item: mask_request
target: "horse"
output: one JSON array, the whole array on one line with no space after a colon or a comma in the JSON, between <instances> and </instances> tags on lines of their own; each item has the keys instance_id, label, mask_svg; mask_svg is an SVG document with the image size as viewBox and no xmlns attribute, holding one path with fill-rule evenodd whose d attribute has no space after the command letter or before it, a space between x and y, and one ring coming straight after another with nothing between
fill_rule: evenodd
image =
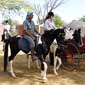
<instances>
[{"instance_id":1,"label":"horse","mask_svg":"<svg viewBox=\"0 0 85 85\"><path fill-rule=\"evenodd\" d=\"M45 43L47 47L48 50L46 54L44 54L44 60L46 58L46 56L49 52L50 51L50 47L54 40L56 40L57 44L64 44L64 39L65 39L65 32L63 28L61 29L59 28L59 29L57 29L55 31L54 30L46 31L46 33L43 34L42 36L42 40L44 40ZM53 70L55 75L58 75L58 74L56 70L59 70L55 68L59 68L60 64L59 65L57 65L57 59L60 62L60 58L58 58L58 56L55 56L55 52L54 53L53 55L54 57L53 58L54 58L54 62L52 61L53 62ZM53 34L53 31L54 31L54 34ZM56 51L54 50L54 51ZM56 65L57 65L57 66Z\"/></svg>"},{"instance_id":2,"label":"horse","mask_svg":"<svg viewBox=\"0 0 85 85\"><path fill-rule=\"evenodd\" d=\"M45 57L44 57L48 52L49 48L55 38L57 41L58 42L60 43L63 42L64 37L63 37L60 35L64 33L64 30L62 29L55 29L57 30L52 30L47 33L47 35L42 35L42 42L44 43L36 45L35 49L36 53L37 56L41 63L41 78L43 79L47 79L46 76L47 69L47 65L45 61ZM17 36L13 36L15 37L10 37L12 38L8 39L8 43L7 41L8 45L10 45L11 55L9 56L9 60L8 57L8 53L5 48L5 52L6 51L4 55L4 64L5 62L4 67L4 71L7 71L7 63L8 65L7 60L9 61L9 72L11 73L12 77L16 77L15 72L14 74L12 63L13 65L13 61L18 52L21 50L25 53L27 53L25 54L29 53L30 49L29 46L29 42L27 42L27 40L22 37L22 38ZM45 37L43 36L48 37L46 41L44 38ZM25 46L26 50L22 48L24 47L21 46ZM19 43L22 42L21 44ZM45 44L44 42L45 40ZM24 41L24 45L23 43ZM26 47L25 45L26 43Z\"/></svg>"},{"instance_id":3,"label":"horse","mask_svg":"<svg viewBox=\"0 0 85 85\"><path fill-rule=\"evenodd\" d=\"M57 75L59 74L55 71L58 70L61 65L66 63L67 61L67 51L71 51L70 50L74 53L77 52L78 53L79 44L80 46L82 41L81 40L81 34L80 29L76 30L75 31L69 28L66 29L64 28L61 29L65 31L63 32L58 34L57 38L56 36L57 44L58 47L57 48L53 47L55 48L53 54L54 58L53 56L53 59L50 61L53 62L53 66L54 64L53 69L55 74ZM44 60L49 51L50 47L50 44L51 46L53 39L52 41L50 40L52 37L51 33L53 32L52 31L45 33L42 37L44 40L48 49L48 51L46 55L44 55ZM57 61L59 62L57 66L56 67ZM61 37L59 36L63 36L63 38ZM57 31L58 33L58 30Z\"/></svg>"},{"instance_id":4,"label":"horse","mask_svg":"<svg viewBox=\"0 0 85 85\"><path fill-rule=\"evenodd\" d=\"M50 48L53 43L53 41L57 42L58 45L60 43L63 44L64 41L65 32L64 31L63 27L62 29L50 30L50 31L46 31L46 33L43 34L42 36L39 36L39 40L40 40L40 42L46 43L44 44L47 49L44 54L43 54L44 56L43 57L44 58L44 61L50 50ZM55 61L53 62L53 70L55 75L58 75L57 71L56 71L56 68L59 68L60 64L57 65L57 59L60 62L60 58L58 58L57 56L55 57L55 52L53 53L53 56L54 56L53 59ZM29 63L29 67L30 67L30 63ZM31 61L28 59L29 62ZM55 48L56 48L56 45ZM56 51L56 50L53 50ZM57 65L57 66L56 66ZM57 70L58 70L58 69Z\"/></svg>"},{"instance_id":5,"label":"horse","mask_svg":"<svg viewBox=\"0 0 85 85\"><path fill-rule=\"evenodd\" d=\"M58 61L59 61L59 65L57 67L56 67L56 63L57 61L53 60L55 61L55 65L54 68L55 66L57 70L58 70L59 68L62 64L66 64L67 62L67 60L68 52L72 52L72 54L77 54L78 53L79 55L79 47L82 43L81 38L81 30L79 29L74 31L74 30L68 28L63 30L65 30L65 35L64 44L60 43L58 44L58 48L56 48L55 55ZM69 37L69 35L70 35L70 36Z\"/></svg>"},{"instance_id":6,"label":"horse","mask_svg":"<svg viewBox=\"0 0 85 85\"><path fill-rule=\"evenodd\" d=\"M4 69L5 73L7 70L7 66L9 66L9 68L8 69L11 75L11 76L15 78L16 76L13 70L13 65L12 67L13 61L18 52L21 50L25 53L26 53L26 54L30 52L28 51L32 51L31 50L29 46L29 42L22 36L17 35L19 36L14 36L6 40L8 41L4 43L8 45L5 47L4 54ZM42 79L48 79L46 77L47 65L44 60L42 56L43 56L43 53L38 50L36 50L37 55L36 53L37 56L38 54L38 59L40 60L41 64L41 75ZM10 44L10 50L11 52L10 51L11 54L8 58L8 47ZM44 48L42 44L41 46L40 44L35 48L40 48L40 47ZM24 26L22 25L19 26L24 28ZM5 33L4 37L4 39L6 35ZM44 52L44 51L42 48L43 52ZM9 60L9 65L8 63Z\"/></svg>"}]
</instances>

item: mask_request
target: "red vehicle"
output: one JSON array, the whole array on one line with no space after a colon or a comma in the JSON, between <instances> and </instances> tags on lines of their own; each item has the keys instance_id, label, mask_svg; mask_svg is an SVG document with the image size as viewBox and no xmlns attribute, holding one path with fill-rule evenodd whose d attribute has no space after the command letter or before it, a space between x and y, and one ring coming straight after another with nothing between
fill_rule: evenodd
<instances>
[{"instance_id":1,"label":"red vehicle","mask_svg":"<svg viewBox=\"0 0 85 85\"><path fill-rule=\"evenodd\" d=\"M82 38L82 44L79 49L81 55L85 53L85 36L83 37Z\"/></svg>"},{"instance_id":2,"label":"red vehicle","mask_svg":"<svg viewBox=\"0 0 85 85\"><path fill-rule=\"evenodd\" d=\"M85 54L85 36L83 37L82 38L82 44L79 48L74 44L76 43L72 43L74 42L70 40L67 44L68 46L69 47L65 50L67 50L67 65L65 66L64 64L64 69L71 70L76 69L80 69L80 65L81 59L85 59L84 56L81 55Z\"/></svg>"},{"instance_id":3,"label":"red vehicle","mask_svg":"<svg viewBox=\"0 0 85 85\"><path fill-rule=\"evenodd\" d=\"M76 48L77 47L73 44L69 43L69 45L72 45L68 48L70 48L74 47L72 48L75 49L78 55L80 55L82 58L82 54L85 54L85 37L82 37L82 45L78 48L80 49ZM73 58L75 54L75 52L73 52L73 50L69 50L68 57L67 55L68 60L74 60L73 59ZM71 59L69 59L69 58L70 58Z\"/></svg>"}]
</instances>

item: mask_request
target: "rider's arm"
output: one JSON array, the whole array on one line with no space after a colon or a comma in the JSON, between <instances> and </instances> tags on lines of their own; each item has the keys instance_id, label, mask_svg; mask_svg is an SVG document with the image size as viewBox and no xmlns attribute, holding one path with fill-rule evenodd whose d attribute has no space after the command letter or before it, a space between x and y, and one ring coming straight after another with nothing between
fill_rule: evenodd
<instances>
[{"instance_id":1,"label":"rider's arm","mask_svg":"<svg viewBox=\"0 0 85 85\"><path fill-rule=\"evenodd\" d=\"M36 37L36 34L40 35L40 34L37 29L37 28L34 23L33 21L32 21L34 28L34 32L36 33L34 33Z\"/></svg>"},{"instance_id":2,"label":"rider's arm","mask_svg":"<svg viewBox=\"0 0 85 85\"><path fill-rule=\"evenodd\" d=\"M25 30L26 34L30 36L34 36L33 35L29 30Z\"/></svg>"},{"instance_id":3,"label":"rider's arm","mask_svg":"<svg viewBox=\"0 0 85 85\"><path fill-rule=\"evenodd\" d=\"M30 31L26 30L25 29L26 34L30 36L34 41L35 39L34 33L33 35Z\"/></svg>"}]
</instances>

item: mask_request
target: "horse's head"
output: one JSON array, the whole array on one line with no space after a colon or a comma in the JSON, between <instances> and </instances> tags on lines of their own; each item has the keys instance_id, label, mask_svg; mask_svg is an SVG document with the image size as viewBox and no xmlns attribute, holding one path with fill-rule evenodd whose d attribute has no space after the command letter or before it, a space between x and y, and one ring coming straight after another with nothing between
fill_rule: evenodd
<instances>
[{"instance_id":1,"label":"horse's head","mask_svg":"<svg viewBox=\"0 0 85 85\"><path fill-rule=\"evenodd\" d=\"M56 39L57 43L61 43L61 45L64 41L65 37L65 33L64 29L56 29L54 33L54 35Z\"/></svg>"},{"instance_id":2,"label":"horse's head","mask_svg":"<svg viewBox=\"0 0 85 85\"><path fill-rule=\"evenodd\" d=\"M81 29L77 29L79 30L75 30L73 36L74 41L75 40L78 45L81 45L82 44L81 33Z\"/></svg>"}]
</instances>

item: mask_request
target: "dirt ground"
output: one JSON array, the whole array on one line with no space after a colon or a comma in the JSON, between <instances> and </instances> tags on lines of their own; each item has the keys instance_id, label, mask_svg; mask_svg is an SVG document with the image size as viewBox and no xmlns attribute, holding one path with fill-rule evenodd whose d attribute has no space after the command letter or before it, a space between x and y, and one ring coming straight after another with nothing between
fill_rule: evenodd
<instances>
[{"instance_id":1,"label":"dirt ground","mask_svg":"<svg viewBox=\"0 0 85 85\"><path fill-rule=\"evenodd\" d=\"M15 79L10 76L9 73L5 72L7 73L3 72L3 53L4 52L0 51L0 85L85 85L85 70L78 71L74 72L75 71L69 71L62 69L61 69L58 71L59 75L57 76L54 75L52 70L53 69L48 66L48 70L47 75L48 81L44 83L42 81L40 77L40 69L37 69L35 65L36 64L32 62L32 66L30 70L27 69L27 64L26 55L17 55L14 61L14 65L13 63L15 73L16 73L17 78L15 78ZM85 69L85 66L84 67Z\"/></svg>"}]
</instances>

